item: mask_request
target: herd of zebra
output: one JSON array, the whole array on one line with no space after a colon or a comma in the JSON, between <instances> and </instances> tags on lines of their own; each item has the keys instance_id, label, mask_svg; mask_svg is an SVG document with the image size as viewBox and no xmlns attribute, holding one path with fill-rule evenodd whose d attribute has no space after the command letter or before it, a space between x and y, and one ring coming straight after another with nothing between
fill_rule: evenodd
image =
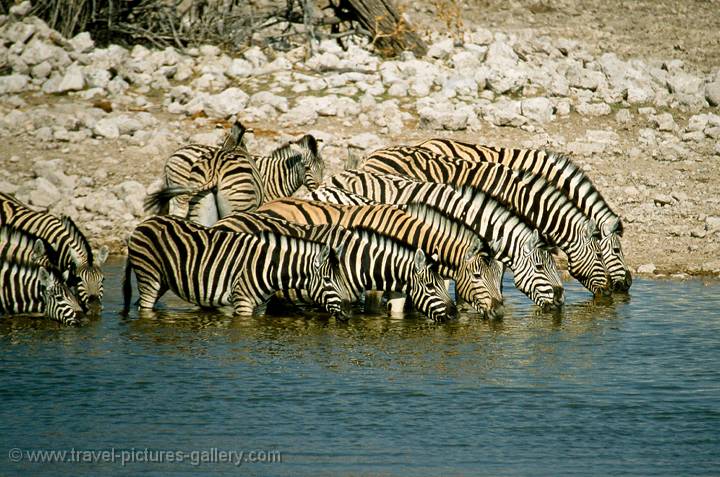
<instances>
[{"instance_id":1,"label":"herd of zebra","mask_svg":"<svg viewBox=\"0 0 720 477\"><path fill-rule=\"evenodd\" d=\"M262 314L271 297L317 304L339 319L347 319L354 305L363 301L365 291L382 291L393 308L405 297L419 311L436 321L457 317L458 302L465 302L487 318L503 315L502 278L506 267L512 270L515 286L542 308L560 308L564 302L564 289L553 254L559 248L567 257L568 273L596 296L629 290L632 280L621 249L622 223L587 176L566 156L542 150L498 148L446 139L431 139L413 146L392 146L369 153L359 169L344 171L324 181L324 166L317 139L309 134L281 146L266 157L249 153L244 139L246 127L236 121L220 146L187 145L177 150L165 163L163 188L145 198L146 211L152 214L130 233L123 283L124 311L128 312L132 296L132 272L136 277L140 308L152 308L168 289L190 303L204 307L232 306L237 315ZM95 258L89 244L72 220L29 209L10 195L0 195L1 312L40 312L64 323L78 323L78 315L103 297L101 266L108 254L105 248ZM311 200L290 197L304 184L310 192ZM448 291L448 280L455 281L455 300Z\"/></svg>"}]
</instances>

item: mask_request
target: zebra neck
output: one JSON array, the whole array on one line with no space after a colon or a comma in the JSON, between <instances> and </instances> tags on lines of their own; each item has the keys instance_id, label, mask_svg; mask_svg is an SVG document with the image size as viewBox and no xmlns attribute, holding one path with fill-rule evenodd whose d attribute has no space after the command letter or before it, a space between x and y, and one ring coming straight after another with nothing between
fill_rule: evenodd
<instances>
[{"instance_id":1,"label":"zebra neck","mask_svg":"<svg viewBox=\"0 0 720 477\"><path fill-rule=\"evenodd\" d=\"M42 313L44 309L43 291L38 277L37 270L32 268L28 268L5 262L0 267L0 280L6 289L0 296L0 311L12 313Z\"/></svg>"},{"instance_id":2,"label":"zebra neck","mask_svg":"<svg viewBox=\"0 0 720 477\"><path fill-rule=\"evenodd\" d=\"M270 156L260 157L256 157L256 163L260 171L264 183L266 195L265 201L275 200L279 198L292 196L304 183L305 168L301 159L297 154L292 154L288 155L277 153Z\"/></svg>"}]
</instances>

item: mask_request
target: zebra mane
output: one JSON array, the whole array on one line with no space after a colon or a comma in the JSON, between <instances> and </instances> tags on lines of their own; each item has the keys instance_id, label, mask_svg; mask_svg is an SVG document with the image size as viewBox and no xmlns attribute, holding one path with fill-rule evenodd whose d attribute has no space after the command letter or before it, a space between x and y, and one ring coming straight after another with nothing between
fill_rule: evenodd
<instances>
[{"instance_id":1,"label":"zebra mane","mask_svg":"<svg viewBox=\"0 0 720 477\"><path fill-rule=\"evenodd\" d=\"M63 215L61 217L61 221L66 230L69 232L75 245L79 246L85 256L88 265L92 267L94 258L91 246L86 237L69 216Z\"/></svg>"}]
</instances>

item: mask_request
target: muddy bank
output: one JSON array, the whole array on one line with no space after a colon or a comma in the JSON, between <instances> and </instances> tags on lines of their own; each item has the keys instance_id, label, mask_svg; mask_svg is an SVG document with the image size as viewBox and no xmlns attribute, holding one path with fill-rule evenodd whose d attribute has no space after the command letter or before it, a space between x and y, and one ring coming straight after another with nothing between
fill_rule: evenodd
<instances>
[{"instance_id":1,"label":"muddy bank","mask_svg":"<svg viewBox=\"0 0 720 477\"><path fill-rule=\"evenodd\" d=\"M213 45L188 50L108 47L99 49L87 34L65 39L35 18L16 15L0 18L0 63L0 137L3 141L0 174L0 191L11 192L29 204L72 216L96 246L109 245L114 253L123 253L124 239L143 217L143 195L158 187L164 161L176 147L191 142L215 144L223 134L222 127L236 116L256 130L248 145L253 152L265 153L292 137L309 131L324 140L323 155L330 175L374 148L442 136L512 147L543 147L569 153L582 165L627 226L623 243L630 265L641 274L720 274L720 197L717 192L720 181L720 69L712 56L682 58L675 49L664 58L661 49L623 46L608 52L610 44L597 47L603 35L582 37L584 25L567 23L564 31L547 34L552 12L529 13L535 20L520 30L507 12L526 9L523 2L513 2L509 10L490 9L487 21L463 24L461 38L442 35L431 10L419 8L409 13L428 29L429 56L419 60L409 53L393 60L381 60L362 39L345 49L330 41L317 45L316 54L306 61L303 47L283 53L252 48L237 56L229 56Z\"/></svg>"}]
</instances>

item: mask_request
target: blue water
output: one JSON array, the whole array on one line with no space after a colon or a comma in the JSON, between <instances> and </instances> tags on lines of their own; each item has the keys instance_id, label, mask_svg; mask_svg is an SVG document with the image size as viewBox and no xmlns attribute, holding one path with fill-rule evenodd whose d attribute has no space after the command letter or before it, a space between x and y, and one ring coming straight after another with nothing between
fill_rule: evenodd
<instances>
[{"instance_id":1,"label":"blue water","mask_svg":"<svg viewBox=\"0 0 720 477\"><path fill-rule=\"evenodd\" d=\"M595 302L576 283L567 283L567 306L560 314L544 314L506 283L507 316L501 321L484 321L470 314L453 323L434 324L419 317L358 316L345 325L320 314L303 317L234 318L222 312L181 311L182 303L168 299L165 311L120 317L119 264L108 266L103 316L78 329L29 318L0 318L0 475L196 475L202 471L215 475L341 476L534 475L720 475L720 283L699 281L636 280L629 295ZM29 463L27 452L39 449L98 451L114 449L117 453L148 450L195 452L196 462L139 462ZM279 451L281 463L198 463L199 451ZM20 463L11 462L12 449L21 449Z\"/></svg>"}]
</instances>

